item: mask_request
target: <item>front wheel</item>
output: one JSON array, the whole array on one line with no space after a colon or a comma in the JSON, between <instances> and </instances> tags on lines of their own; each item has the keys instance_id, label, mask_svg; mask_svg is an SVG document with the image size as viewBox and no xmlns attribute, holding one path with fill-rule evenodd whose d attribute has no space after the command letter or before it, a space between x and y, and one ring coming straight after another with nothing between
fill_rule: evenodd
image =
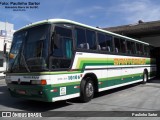
<instances>
[{"instance_id":1,"label":"front wheel","mask_svg":"<svg viewBox=\"0 0 160 120\"><path fill-rule=\"evenodd\" d=\"M86 77L88 78L83 79L81 83L81 91L80 98L82 102L88 102L89 101L93 98L94 94L94 85L92 79L90 77Z\"/></svg>"}]
</instances>

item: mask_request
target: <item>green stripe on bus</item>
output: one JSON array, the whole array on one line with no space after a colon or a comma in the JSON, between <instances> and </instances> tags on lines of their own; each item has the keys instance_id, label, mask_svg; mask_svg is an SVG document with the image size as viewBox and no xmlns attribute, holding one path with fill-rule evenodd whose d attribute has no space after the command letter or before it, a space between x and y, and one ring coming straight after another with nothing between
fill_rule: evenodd
<instances>
[{"instance_id":1,"label":"green stripe on bus","mask_svg":"<svg viewBox=\"0 0 160 120\"><path fill-rule=\"evenodd\" d=\"M137 74L133 74L120 76L112 77L104 78L100 78L99 81L103 81L117 79L122 78L126 78L138 76L142 76L143 74L144 73L139 73Z\"/></svg>"},{"instance_id":2,"label":"green stripe on bus","mask_svg":"<svg viewBox=\"0 0 160 120\"><path fill-rule=\"evenodd\" d=\"M76 82L70 82L58 84L54 84L50 85L53 87L61 87L65 86L74 85L80 84L80 81Z\"/></svg>"},{"instance_id":3,"label":"green stripe on bus","mask_svg":"<svg viewBox=\"0 0 160 120\"><path fill-rule=\"evenodd\" d=\"M99 78L98 80L99 82L110 81L119 79L120 80L124 79L125 82L125 79L131 78L131 81L135 79L133 78L139 77L143 77L143 73L136 73L138 74L134 74L119 76L113 77ZM79 85L80 83L80 81L76 82L70 82L58 84L54 84L50 85L53 87L60 87L72 85ZM147 73L150 75L148 76L152 75L152 77L155 73L156 72Z\"/></svg>"}]
</instances>

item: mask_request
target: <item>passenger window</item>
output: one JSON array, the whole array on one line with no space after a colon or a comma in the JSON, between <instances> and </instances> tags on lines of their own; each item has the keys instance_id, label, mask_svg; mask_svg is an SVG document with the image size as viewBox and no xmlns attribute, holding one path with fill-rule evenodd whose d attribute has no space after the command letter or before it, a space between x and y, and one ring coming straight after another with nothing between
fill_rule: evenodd
<instances>
[{"instance_id":1,"label":"passenger window","mask_svg":"<svg viewBox=\"0 0 160 120\"><path fill-rule=\"evenodd\" d=\"M135 42L130 42L131 46L131 52L132 54L136 54L136 51Z\"/></svg>"},{"instance_id":2,"label":"passenger window","mask_svg":"<svg viewBox=\"0 0 160 120\"><path fill-rule=\"evenodd\" d=\"M115 51L116 53L120 53L121 51L120 39L118 38L114 38Z\"/></svg>"},{"instance_id":3,"label":"passenger window","mask_svg":"<svg viewBox=\"0 0 160 120\"><path fill-rule=\"evenodd\" d=\"M149 47L146 45L144 45L144 55L147 56L149 55Z\"/></svg>"},{"instance_id":4,"label":"passenger window","mask_svg":"<svg viewBox=\"0 0 160 120\"><path fill-rule=\"evenodd\" d=\"M113 46L112 37L107 35L106 36L106 41L107 45L106 48L107 46L107 51L112 52L113 50Z\"/></svg>"},{"instance_id":5,"label":"passenger window","mask_svg":"<svg viewBox=\"0 0 160 120\"><path fill-rule=\"evenodd\" d=\"M126 41L124 39L120 39L121 48L121 52L124 53L126 53Z\"/></svg>"},{"instance_id":6,"label":"passenger window","mask_svg":"<svg viewBox=\"0 0 160 120\"><path fill-rule=\"evenodd\" d=\"M140 55L142 55L143 51L143 45L139 43L136 43L137 54Z\"/></svg>"},{"instance_id":7,"label":"passenger window","mask_svg":"<svg viewBox=\"0 0 160 120\"><path fill-rule=\"evenodd\" d=\"M130 49L132 49L131 42L130 41L126 41L127 45L127 52L128 54L132 54L132 50Z\"/></svg>"},{"instance_id":8,"label":"passenger window","mask_svg":"<svg viewBox=\"0 0 160 120\"><path fill-rule=\"evenodd\" d=\"M75 35L76 47L78 48L85 49L89 49L89 44L86 43L85 30L80 28L75 28Z\"/></svg>"},{"instance_id":9,"label":"passenger window","mask_svg":"<svg viewBox=\"0 0 160 120\"><path fill-rule=\"evenodd\" d=\"M115 48L115 52L118 53L126 53L126 41L124 39L114 38Z\"/></svg>"},{"instance_id":10,"label":"passenger window","mask_svg":"<svg viewBox=\"0 0 160 120\"><path fill-rule=\"evenodd\" d=\"M106 51L107 47L106 49L106 44L105 35L100 33L98 33L98 49L104 51Z\"/></svg>"},{"instance_id":11,"label":"passenger window","mask_svg":"<svg viewBox=\"0 0 160 120\"><path fill-rule=\"evenodd\" d=\"M89 45L89 49L95 50L97 48L96 45L96 35L94 31L86 30L86 34L87 42Z\"/></svg>"},{"instance_id":12,"label":"passenger window","mask_svg":"<svg viewBox=\"0 0 160 120\"><path fill-rule=\"evenodd\" d=\"M135 54L136 53L135 50L135 43L130 41L126 41L127 49L127 53L130 54Z\"/></svg>"},{"instance_id":13,"label":"passenger window","mask_svg":"<svg viewBox=\"0 0 160 120\"><path fill-rule=\"evenodd\" d=\"M140 44L140 55L143 55L144 53L143 44Z\"/></svg>"}]
</instances>

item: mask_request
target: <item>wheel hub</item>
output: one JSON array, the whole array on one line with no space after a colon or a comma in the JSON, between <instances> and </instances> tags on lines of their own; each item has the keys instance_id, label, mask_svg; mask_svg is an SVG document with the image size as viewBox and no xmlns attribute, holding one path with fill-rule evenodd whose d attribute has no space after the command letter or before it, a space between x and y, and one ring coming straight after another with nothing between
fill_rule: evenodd
<instances>
[{"instance_id":1,"label":"wheel hub","mask_svg":"<svg viewBox=\"0 0 160 120\"><path fill-rule=\"evenodd\" d=\"M92 83L88 83L86 87L86 95L87 97L91 97L93 94L93 90L94 92Z\"/></svg>"}]
</instances>

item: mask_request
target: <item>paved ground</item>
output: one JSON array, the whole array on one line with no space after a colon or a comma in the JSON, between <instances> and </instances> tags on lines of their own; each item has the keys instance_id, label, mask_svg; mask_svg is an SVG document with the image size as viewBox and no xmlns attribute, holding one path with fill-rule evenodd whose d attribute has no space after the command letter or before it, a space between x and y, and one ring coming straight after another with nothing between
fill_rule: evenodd
<instances>
[{"instance_id":1,"label":"paved ground","mask_svg":"<svg viewBox=\"0 0 160 120\"><path fill-rule=\"evenodd\" d=\"M136 84L107 91L99 93L100 94L96 95L94 99L88 103L82 103L77 99L79 98L68 100L66 102L46 103L42 102L32 101L14 98L11 97L7 89L4 79L0 79L0 111L23 111L38 112L59 111L160 111L160 80L157 79L153 80L146 84ZM122 118L118 118L118 120L129 119L128 117L124 118L120 117ZM92 119L90 118L78 118L81 119ZM151 118L145 118L145 120L150 120ZM156 120L160 119L160 118L152 118ZM67 119L76 119L72 117L70 118ZM102 118L95 118L98 119L104 119ZM113 117L109 118L113 120ZM143 119L141 118L135 118L138 119Z\"/></svg>"}]
</instances>

